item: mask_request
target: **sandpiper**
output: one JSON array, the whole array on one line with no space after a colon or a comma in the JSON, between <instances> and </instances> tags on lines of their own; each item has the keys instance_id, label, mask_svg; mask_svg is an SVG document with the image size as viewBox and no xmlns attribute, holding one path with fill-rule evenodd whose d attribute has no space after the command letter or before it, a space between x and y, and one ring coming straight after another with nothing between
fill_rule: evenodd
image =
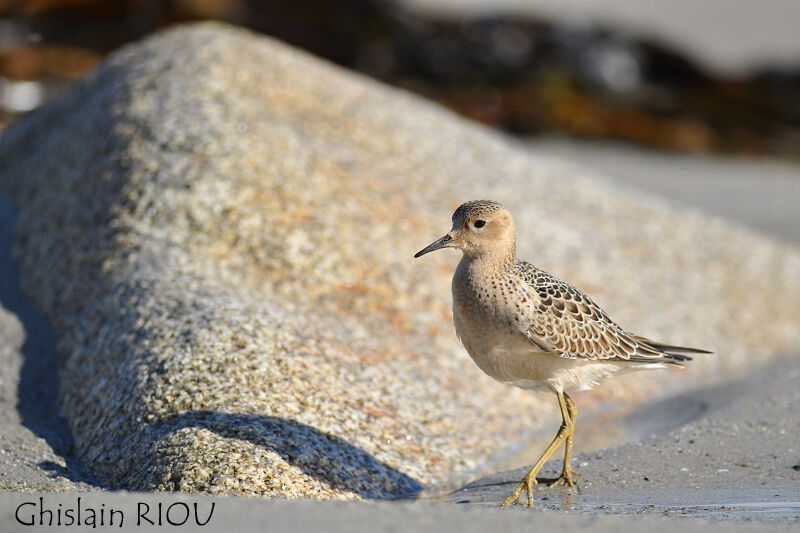
<instances>
[{"instance_id":1,"label":"sandpiper","mask_svg":"<svg viewBox=\"0 0 800 533\"><path fill-rule=\"evenodd\" d=\"M538 484L535 476L561 443L566 442L562 474L553 484L574 487L571 463L577 406L565 391L591 388L599 379L634 370L681 366L692 358L686 354L711 353L704 350L669 345L627 332L609 318L605 312L587 296L571 285L516 257L515 226L510 212L497 202L483 200L464 203L454 211L450 232L417 253L415 259L431 251L449 247L459 249L464 253L452 279L453 314L456 333L471 357L481 370L499 381L527 389L553 391L557 396L563 421L556 436L532 468L502 505L514 504L525 489L529 508L533 502L533 486Z\"/></svg>"}]
</instances>

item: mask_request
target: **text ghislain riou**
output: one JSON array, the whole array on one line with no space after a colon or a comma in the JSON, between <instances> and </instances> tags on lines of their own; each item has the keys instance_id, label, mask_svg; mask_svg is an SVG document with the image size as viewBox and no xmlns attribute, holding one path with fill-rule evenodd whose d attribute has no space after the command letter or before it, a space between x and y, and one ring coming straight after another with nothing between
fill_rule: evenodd
<instances>
[{"instance_id":1,"label":"text ghislain riou","mask_svg":"<svg viewBox=\"0 0 800 533\"><path fill-rule=\"evenodd\" d=\"M39 497L37 501L29 501L19 504L14 515L18 523L25 526L87 526L92 528L114 526L122 527L132 519L137 526L153 525L164 526L198 525L203 527L210 522L215 508L215 502L193 503L182 502L158 503L137 502L135 516L131 516L132 509L114 508L103 503L98 506L86 505L79 496L74 507L60 503L53 506L47 505L43 497Z\"/></svg>"}]
</instances>

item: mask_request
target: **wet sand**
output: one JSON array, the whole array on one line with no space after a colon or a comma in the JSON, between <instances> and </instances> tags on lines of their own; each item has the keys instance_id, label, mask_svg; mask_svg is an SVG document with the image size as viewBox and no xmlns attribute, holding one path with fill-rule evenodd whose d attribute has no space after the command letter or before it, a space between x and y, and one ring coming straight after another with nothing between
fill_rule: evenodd
<instances>
[{"instance_id":1,"label":"wet sand","mask_svg":"<svg viewBox=\"0 0 800 533\"><path fill-rule=\"evenodd\" d=\"M678 527L683 533L768 532L796 531L796 526L786 525L747 524L736 522L713 522L683 518L662 518L643 516L619 516L542 512L528 512L524 510L491 508L479 509L460 506L399 502L327 502L272 500L166 494L117 493L101 495L44 495L43 505L47 509L57 511L60 503L62 509L72 508L74 513L79 496L84 520L89 507L99 510L104 505L107 526L109 509L115 509L123 515L123 525L119 527L119 518L109 530L120 531L176 530L167 524L166 517L168 510L174 522L180 523L186 516L187 505L189 513L188 524L178 528L205 531L316 531L337 532L414 531L449 533L499 531L590 531L621 533L646 531L650 533L673 532ZM0 529L25 530L14 515L21 504L20 520L28 522L33 518L38 520L38 496L16 494L0 496ZM200 527L194 525L194 503L201 523L208 519L207 525ZM162 509L162 526L158 525L158 504ZM155 523L151 526L144 518L137 520L140 512ZM215 508L209 519L212 502ZM81 530L73 526L67 530Z\"/></svg>"},{"instance_id":2,"label":"wet sand","mask_svg":"<svg viewBox=\"0 0 800 533\"><path fill-rule=\"evenodd\" d=\"M792 355L743 379L663 400L644 407L627 416L623 422L634 434L649 431L650 435L621 446L577 455L573 464L580 473L576 494L561 488L544 488L535 495L536 509L582 513L641 514L790 523L800 521L800 391L800 356ZM431 496L431 500L479 506L495 505L504 499L528 470L524 467L482 478L450 494ZM539 477L543 486L561 471L557 460L548 462ZM687 416L692 419L669 431L662 430L673 425L672 420L685 420ZM579 418L576 440L582 438Z\"/></svg>"}]
</instances>

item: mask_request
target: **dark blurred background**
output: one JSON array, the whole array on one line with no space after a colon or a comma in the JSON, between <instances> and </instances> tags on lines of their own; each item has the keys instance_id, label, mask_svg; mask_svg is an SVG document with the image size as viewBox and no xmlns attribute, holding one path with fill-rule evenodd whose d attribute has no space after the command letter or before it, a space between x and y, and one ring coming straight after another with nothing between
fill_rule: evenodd
<instances>
[{"instance_id":1,"label":"dark blurred background","mask_svg":"<svg viewBox=\"0 0 800 533\"><path fill-rule=\"evenodd\" d=\"M590 139L616 140L673 151L777 156L794 159L800 158L800 62L792 62L792 39L773 39L789 51L776 51L782 62L750 60L743 66L730 61L715 61L712 54L692 53L692 39L671 41L652 31L634 31L599 17L550 16L535 5L555 2L500 2L472 0L397 0L0 0L0 128L42 103L88 71L110 51L165 26L192 20L215 19L243 26L273 36L342 65L431 98L474 120L517 134L531 136L555 134ZM749 17L753 9L716 14L707 11L709 36L722 35L734 52L747 44L748 22L736 19L731 31L710 25L725 23L725 17ZM612 14L618 0L594 3ZM688 22L699 22L694 13L675 14ZM752 31L763 31L754 20ZM800 32L800 20L795 20L795 31Z\"/></svg>"}]
</instances>

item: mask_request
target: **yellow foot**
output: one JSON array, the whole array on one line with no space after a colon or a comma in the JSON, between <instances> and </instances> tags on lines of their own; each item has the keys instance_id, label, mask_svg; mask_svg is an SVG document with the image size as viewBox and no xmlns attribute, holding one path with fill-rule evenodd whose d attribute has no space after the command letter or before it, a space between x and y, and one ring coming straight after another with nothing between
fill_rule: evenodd
<instances>
[{"instance_id":1,"label":"yellow foot","mask_svg":"<svg viewBox=\"0 0 800 533\"><path fill-rule=\"evenodd\" d=\"M530 473L525 476L512 493L500 506L507 506L511 505L517 501L521 495L524 489L527 493L527 503L529 508L533 506L533 487L539 484L538 483L534 475Z\"/></svg>"},{"instance_id":2,"label":"yellow foot","mask_svg":"<svg viewBox=\"0 0 800 533\"><path fill-rule=\"evenodd\" d=\"M575 471L563 471L559 478L549 485L549 487L558 487L566 485L572 489L576 488L573 480L573 476L577 477L580 475Z\"/></svg>"}]
</instances>

